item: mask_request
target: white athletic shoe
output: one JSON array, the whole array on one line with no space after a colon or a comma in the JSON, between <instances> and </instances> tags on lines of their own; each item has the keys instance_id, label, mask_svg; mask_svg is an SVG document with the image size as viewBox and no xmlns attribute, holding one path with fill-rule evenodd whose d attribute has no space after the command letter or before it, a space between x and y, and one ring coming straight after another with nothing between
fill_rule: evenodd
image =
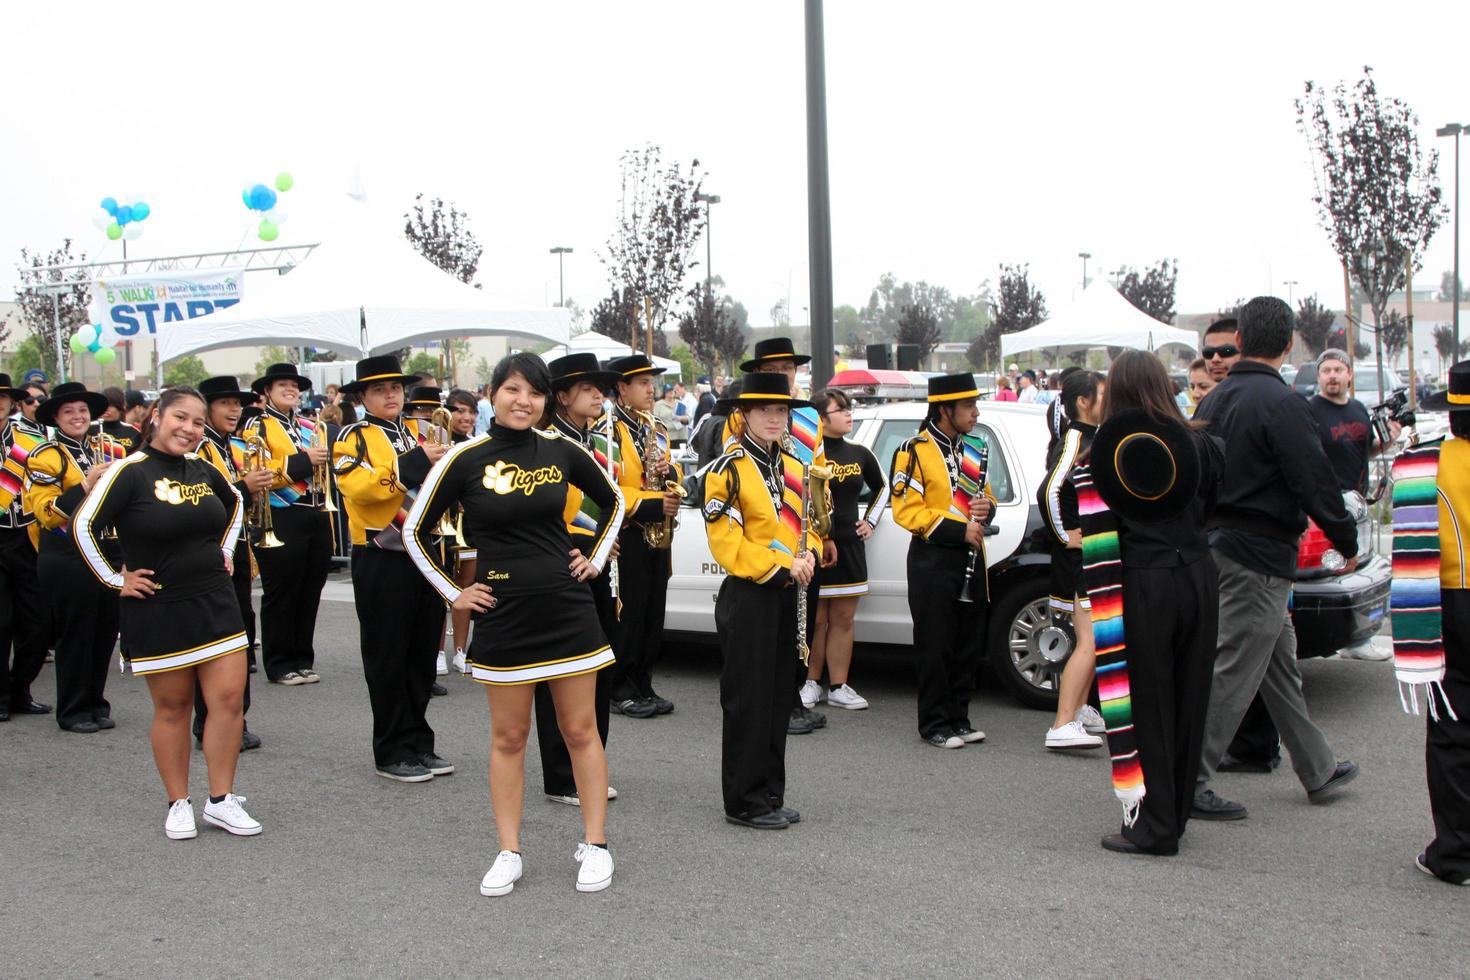
<instances>
[{"instance_id":1,"label":"white athletic shoe","mask_svg":"<svg viewBox=\"0 0 1470 980\"><path fill-rule=\"evenodd\" d=\"M515 882L522 878L522 859L520 854L507 850L501 850L480 884L480 892L482 896L495 897L508 894L513 890Z\"/></svg>"},{"instance_id":2,"label":"white athletic shoe","mask_svg":"<svg viewBox=\"0 0 1470 980\"><path fill-rule=\"evenodd\" d=\"M1106 733L1106 725L1100 713L1089 704L1084 704L1078 711L1073 720L1082 725L1086 732L1093 735L1102 735Z\"/></svg>"},{"instance_id":3,"label":"white athletic shoe","mask_svg":"<svg viewBox=\"0 0 1470 980\"><path fill-rule=\"evenodd\" d=\"M1080 721L1072 721L1057 728L1048 730L1045 741L1046 749L1086 749L1097 748L1102 745L1102 740L1099 736L1088 733Z\"/></svg>"},{"instance_id":4,"label":"white athletic shoe","mask_svg":"<svg viewBox=\"0 0 1470 980\"><path fill-rule=\"evenodd\" d=\"M1367 661L1386 661L1393 658L1392 646L1386 642L1381 646L1375 645L1372 638L1339 650L1339 657L1343 659Z\"/></svg>"},{"instance_id":5,"label":"white athletic shoe","mask_svg":"<svg viewBox=\"0 0 1470 980\"><path fill-rule=\"evenodd\" d=\"M869 707L868 701L862 697L847 684L831 687L825 698L830 706L852 710L861 710Z\"/></svg>"},{"instance_id":6,"label":"white athletic shoe","mask_svg":"<svg viewBox=\"0 0 1470 980\"><path fill-rule=\"evenodd\" d=\"M580 806L580 799L578 793L574 793L566 795L547 794L548 800L572 806ZM607 788L607 800L612 801L618 799L618 791L613 787L609 785Z\"/></svg>"},{"instance_id":7,"label":"white athletic shoe","mask_svg":"<svg viewBox=\"0 0 1470 980\"><path fill-rule=\"evenodd\" d=\"M436 660L436 675L441 676L445 676L449 673L446 661L446 653L442 650L438 652Z\"/></svg>"},{"instance_id":8,"label":"white athletic shoe","mask_svg":"<svg viewBox=\"0 0 1470 980\"><path fill-rule=\"evenodd\" d=\"M464 650L457 648L452 661L455 668L463 674L467 674L471 673L470 669L467 664Z\"/></svg>"},{"instance_id":9,"label":"white athletic shoe","mask_svg":"<svg viewBox=\"0 0 1470 980\"><path fill-rule=\"evenodd\" d=\"M203 811L203 818L205 822L221 828L232 834L240 836L252 836L262 833L262 825L251 817L243 808L246 797L230 793L219 803L207 802Z\"/></svg>"},{"instance_id":10,"label":"white athletic shoe","mask_svg":"<svg viewBox=\"0 0 1470 980\"><path fill-rule=\"evenodd\" d=\"M186 797L182 799L174 801L170 806L165 824L165 833L168 838L174 840L192 839L197 837L197 829L191 799Z\"/></svg>"},{"instance_id":11,"label":"white athletic shoe","mask_svg":"<svg viewBox=\"0 0 1470 980\"><path fill-rule=\"evenodd\" d=\"M805 708L811 709L823 699L823 689L818 682L808 679L803 685L799 693L801 702Z\"/></svg>"},{"instance_id":12,"label":"white athletic shoe","mask_svg":"<svg viewBox=\"0 0 1470 980\"><path fill-rule=\"evenodd\" d=\"M580 843L573 857L580 865L577 877L576 890L580 892L595 892L603 890L610 885L614 869L614 863L609 851L603 847L586 843Z\"/></svg>"}]
</instances>

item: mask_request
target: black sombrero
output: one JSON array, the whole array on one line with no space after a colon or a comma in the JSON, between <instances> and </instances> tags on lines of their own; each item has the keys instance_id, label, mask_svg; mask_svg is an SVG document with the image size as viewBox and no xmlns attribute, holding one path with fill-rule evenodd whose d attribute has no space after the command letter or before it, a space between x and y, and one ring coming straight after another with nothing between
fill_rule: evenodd
<instances>
[{"instance_id":1,"label":"black sombrero","mask_svg":"<svg viewBox=\"0 0 1470 980\"><path fill-rule=\"evenodd\" d=\"M7 373L0 372L0 395L4 395L16 400L21 400L30 397L29 393L23 389L14 387L10 375Z\"/></svg>"},{"instance_id":2,"label":"black sombrero","mask_svg":"<svg viewBox=\"0 0 1470 980\"><path fill-rule=\"evenodd\" d=\"M551 361L547 366L551 375L553 391L562 389L583 381L590 382L605 391L622 378L622 374L609 370L605 370L594 353L585 352L569 354Z\"/></svg>"},{"instance_id":3,"label":"black sombrero","mask_svg":"<svg viewBox=\"0 0 1470 980\"><path fill-rule=\"evenodd\" d=\"M55 425L55 414L63 405L74 402L85 402L89 408L93 419L99 419L109 406L109 402L102 393L89 391L83 384L76 382L68 382L56 386L49 397L40 403L36 410L36 421L43 425L50 426Z\"/></svg>"},{"instance_id":4,"label":"black sombrero","mask_svg":"<svg viewBox=\"0 0 1470 980\"><path fill-rule=\"evenodd\" d=\"M784 375L772 373L746 373L739 382L740 387L737 395L718 400L717 407L727 412L735 409L763 404L783 404L792 407L810 407L812 402L791 397L788 380Z\"/></svg>"},{"instance_id":5,"label":"black sombrero","mask_svg":"<svg viewBox=\"0 0 1470 980\"><path fill-rule=\"evenodd\" d=\"M1444 411L1452 412L1470 410L1470 361L1463 361L1455 364L1450 368L1448 375L1448 389L1430 394L1419 402L1420 410L1437 412Z\"/></svg>"},{"instance_id":6,"label":"black sombrero","mask_svg":"<svg viewBox=\"0 0 1470 980\"><path fill-rule=\"evenodd\" d=\"M215 400L225 398L236 398L244 405L258 401L260 396L256 392L239 389L238 379L232 376L217 376L202 380L196 388L208 404Z\"/></svg>"},{"instance_id":7,"label":"black sombrero","mask_svg":"<svg viewBox=\"0 0 1470 980\"><path fill-rule=\"evenodd\" d=\"M310 378L298 373L294 364L286 363L277 363L270 365L265 374L251 382L251 389L258 394L264 394L268 386L275 381L288 380L295 381L302 391L310 389L312 385Z\"/></svg>"},{"instance_id":8,"label":"black sombrero","mask_svg":"<svg viewBox=\"0 0 1470 980\"><path fill-rule=\"evenodd\" d=\"M791 360L798 366L807 363L811 360L810 356L796 354L791 338L777 337L758 341L755 346L752 359L744 362L740 366L742 371L748 373L756 372L761 364L781 360Z\"/></svg>"},{"instance_id":9,"label":"black sombrero","mask_svg":"<svg viewBox=\"0 0 1470 980\"><path fill-rule=\"evenodd\" d=\"M927 402L936 403L978 399L979 391L972 372L959 373L932 377L928 378L928 389Z\"/></svg>"},{"instance_id":10,"label":"black sombrero","mask_svg":"<svg viewBox=\"0 0 1470 980\"><path fill-rule=\"evenodd\" d=\"M615 380L626 381L643 374L660 375L664 373L665 369L657 366L644 354L635 354L609 360L606 365L606 370L615 375Z\"/></svg>"},{"instance_id":11,"label":"black sombrero","mask_svg":"<svg viewBox=\"0 0 1470 980\"><path fill-rule=\"evenodd\" d=\"M359 360L355 367L355 380L341 386L340 391L345 393L354 394L360 393L373 384L386 382L406 385L416 385L420 380L417 376L403 373L398 358L394 355L379 355Z\"/></svg>"},{"instance_id":12,"label":"black sombrero","mask_svg":"<svg viewBox=\"0 0 1470 980\"><path fill-rule=\"evenodd\" d=\"M427 407L436 408L443 407L443 399L441 390L438 386L422 385L412 389L406 404L411 407Z\"/></svg>"},{"instance_id":13,"label":"black sombrero","mask_svg":"<svg viewBox=\"0 0 1470 980\"><path fill-rule=\"evenodd\" d=\"M1140 410L1130 410L1111 417L1099 427L1090 449L1090 472L1099 494L1108 506L1126 519L1147 523L1162 522L1182 512L1198 494L1201 477L1199 450L1190 431L1182 421L1158 419Z\"/></svg>"}]
</instances>

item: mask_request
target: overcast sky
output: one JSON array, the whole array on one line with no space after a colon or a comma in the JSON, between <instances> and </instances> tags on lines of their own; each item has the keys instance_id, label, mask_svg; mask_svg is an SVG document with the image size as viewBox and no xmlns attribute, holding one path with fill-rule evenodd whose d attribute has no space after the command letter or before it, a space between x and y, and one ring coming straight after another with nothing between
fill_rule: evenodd
<instances>
[{"instance_id":1,"label":"overcast sky","mask_svg":"<svg viewBox=\"0 0 1470 980\"><path fill-rule=\"evenodd\" d=\"M457 202L485 246L479 279L498 298L535 305L557 301L555 245L567 245L566 295L589 307L608 289L599 253L615 223L621 151L647 141L662 145L666 157L700 159L714 194L713 265L759 326L788 291L795 322L804 322L808 291L802 3L797 0L711 2L395 3L383 7L295 4L7 3L0 7L4 97L0 99L0 293L9 294L20 247L47 248L70 235L93 257L120 254L88 221L101 197L140 190L154 210L130 256L225 250L255 239L240 187L288 169L296 178L280 243L314 241L313 223L358 167L385 224L421 191ZM1470 32L1466 4L1080 4L827 0L827 73L836 303L862 305L882 272L970 293L1003 262L1026 262L1055 310L1081 285L1080 250L1094 254L1089 272L1178 257L1180 312L1203 312L1259 292L1315 292L1340 305L1341 271L1315 218L1307 150L1291 105L1307 78L1333 83L1374 65L1381 92L1402 97L1419 111L1424 144L1442 149L1441 177L1449 195L1453 141L1433 137L1437 125L1470 119L1462 43ZM1435 286L1452 261L1449 225L1431 243L1424 274Z\"/></svg>"}]
</instances>

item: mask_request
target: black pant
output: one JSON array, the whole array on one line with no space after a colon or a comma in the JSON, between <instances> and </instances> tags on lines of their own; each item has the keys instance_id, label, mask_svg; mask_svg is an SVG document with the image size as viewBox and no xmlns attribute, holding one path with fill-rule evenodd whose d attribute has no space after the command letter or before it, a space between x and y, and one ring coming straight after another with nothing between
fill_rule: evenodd
<instances>
[{"instance_id":1,"label":"black pant","mask_svg":"<svg viewBox=\"0 0 1470 980\"><path fill-rule=\"evenodd\" d=\"M908 602L912 618L918 693L918 727L921 738L970 726L968 710L984 648L989 606L983 588L978 583L971 589L976 601L964 604L958 600L968 569L968 549L936 546L916 538L911 541L907 558Z\"/></svg>"},{"instance_id":2,"label":"black pant","mask_svg":"<svg viewBox=\"0 0 1470 980\"><path fill-rule=\"evenodd\" d=\"M37 556L26 529L0 529L0 699L0 703L18 707L29 703L31 699L30 686L40 672L44 663L49 635L50 613L42 596L36 571Z\"/></svg>"},{"instance_id":3,"label":"black pant","mask_svg":"<svg viewBox=\"0 0 1470 980\"><path fill-rule=\"evenodd\" d=\"M272 680L277 680L286 674L314 666L314 633L321 592L329 572L332 542L329 516L310 507L291 506L272 509L274 532L284 545L274 548L256 548L255 553L261 576L263 593L261 609L262 658L266 674Z\"/></svg>"},{"instance_id":4,"label":"black pant","mask_svg":"<svg viewBox=\"0 0 1470 980\"><path fill-rule=\"evenodd\" d=\"M1258 691L1247 710L1227 751L1230 756L1241 762L1270 766L1280 762L1280 736L1261 695Z\"/></svg>"},{"instance_id":5,"label":"black pant","mask_svg":"<svg viewBox=\"0 0 1470 980\"><path fill-rule=\"evenodd\" d=\"M376 765L385 766L400 762L419 762L419 756L434 753L434 733L425 716L434 680L440 626L444 612L443 600L424 580L406 553L367 546L353 546L351 565L355 604L360 626L361 653L373 716L373 752Z\"/></svg>"},{"instance_id":6,"label":"black pant","mask_svg":"<svg viewBox=\"0 0 1470 980\"><path fill-rule=\"evenodd\" d=\"M653 696L652 673L661 653L668 582L671 569L671 550L651 550L643 541L641 527L629 527L620 537L619 584L623 607L615 642L617 662L613 667L612 696L618 700Z\"/></svg>"},{"instance_id":7,"label":"black pant","mask_svg":"<svg viewBox=\"0 0 1470 980\"><path fill-rule=\"evenodd\" d=\"M547 795L568 796L576 793L575 780L569 752L558 725L554 702L548 682L535 684L534 701L537 737L542 766L544 790ZM591 580L590 585L599 620L605 636L614 636L617 622L614 601L605 574ZM602 743L606 747L609 729L611 677L614 666L597 671L595 701L596 724Z\"/></svg>"},{"instance_id":8,"label":"black pant","mask_svg":"<svg viewBox=\"0 0 1470 980\"><path fill-rule=\"evenodd\" d=\"M249 547L242 534L234 553L234 571L232 579L246 632L248 644L253 644L254 634L254 616L251 600L251 577ZM207 716L207 706L196 672L195 691L195 710L193 726L193 735L201 740ZM250 680L247 672L243 698L242 715L248 715L251 702ZM247 645L247 655L253 660L253 650Z\"/></svg>"},{"instance_id":9,"label":"black pant","mask_svg":"<svg viewBox=\"0 0 1470 980\"><path fill-rule=\"evenodd\" d=\"M1441 702L1438 706L1439 720L1428 719L1426 740L1426 773L1430 805L1436 836L1425 851L1426 865L1438 876L1450 882L1462 883L1470 878L1470 590L1444 589L1441 594L1443 634L1446 661L1445 692L1459 719L1452 720Z\"/></svg>"},{"instance_id":10,"label":"black pant","mask_svg":"<svg viewBox=\"0 0 1470 980\"><path fill-rule=\"evenodd\" d=\"M98 581L77 551L67 542L64 547L48 548L45 543L36 563L41 590L48 598L59 633L55 649L56 687L57 693L56 720L64 728L110 716L110 704L103 695L118 634L120 613L118 593Z\"/></svg>"},{"instance_id":11,"label":"black pant","mask_svg":"<svg viewBox=\"0 0 1470 980\"><path fill-rule=\"evenodd\" d=\"M1175 854L1187 822L1195 790L1216 650L1219 607L1217 570L1209 557L1183 566L1138 569L1127 566L1125 541L1122 589L1133 726L1146 792L1136 824L1123 828L1124 836L1144 850L1162 854Z\"/></svg>"},{"instance_id":12,"label":"black pant","mask_svg":"<svg viewBox=\"0 0 1470 980\"><path fill-rule=\"evenodd\" d=\"M796 648L796 589L761 585L728 575L720 587L715 606L715 617L723 658L719 690L723 715L722 740L722 784L725 813L750 816L771 812L784 804L787 726L797 693L790 682L793 659L799 664Z\"/></svg>"}]
</instances>

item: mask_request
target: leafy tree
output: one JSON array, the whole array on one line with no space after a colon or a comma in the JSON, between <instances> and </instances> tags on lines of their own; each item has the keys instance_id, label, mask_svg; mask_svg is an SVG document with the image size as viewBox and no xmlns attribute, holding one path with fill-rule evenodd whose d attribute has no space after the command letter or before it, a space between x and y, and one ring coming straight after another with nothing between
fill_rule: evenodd
<instances>
[{"instance_id":1,"label":"leafy tree","mask_svg":"<svg viewBox=\"0 0 1470 980\"><path fill-rule=\"evenodd\" d=\"M485 356L478 358L475 364L475 385L477 389L489 383L493 375L493 366Z\"/></svg>"},{"instance_id":2,"label":"leafy tree","mask_svg":"<svg viewBox=\"0 0 1470 980\"><path fill-rule=\"evenodd\" d=\"M403 366L404 374L415 374L421 372L427 373L437 379L442 372L442 365L439 357L424 351L420 351L413 354Z\"/></svg>"},{"instance_id":3,"label":"leafy tree","mask_svg":"<svg viewBox=\"0 0 1470 980\"><path fill-rule=\"evenodd\" d=\"M1347 350L1346 332L1344 328L1339 327L1334 329L1328 336L1327 346ZM1356 340L1351 353L1354 360L1359 361L1371 354L1373 349L1360 340Z\"/></svg>"},{"instance_id":4,"label":"leafy tree","mask_svg":"<svg viewBox=\"0 0 1470 980\"><path fill-rule=\"evenodd\" d=\"M694 292L694 308L682 317L679 326L679 334L688 346L693 360L711 374L727 369L733 360L738 360L745 350L747 335L737 320L728 297L714 298L708 289L697 288Z\"/></svg>"},{"instance_id":5,"label":"leafy tree","mask_svg":"<svg viewBox=\"0 0 1470 980\"><path fill-rule=\"evenodd\" d=\"M568 298L562 305L568 310L570 318L570 335L575 336L584 332L588 329L586 311L573 299Z\"/></svg>"},{"instance_id":6,"label":"leafy tree","mask_svg":"<svg viewBox=\"0 0 1470 980\"><path fill-rule=\"evenodd\" d=\"M1446 302L1453 302L1456 282L1453 270L1446 270L1442 275L1440 290L1440 300ZM1459 295L1462 301L1469 297L1462 280L1459 284Z\"/></svg>"},{"instance_id":7,"label":"leafy tree","mask_svg":"<svg viewBox=\"0 0 1470 980\"><path fill-rule=\"evenodd\" d=\"M1299 302L1296 317L1296 330L1308 352L1315 358L1326 348L1328 336L1332 330L1335 314L1320 304L1316 296L1312 295Z\"/></svg>"},{"instance_id":8,"label":"leafy tree","mask_svg":"<svg viewBox=\"0 0 1470 980\"><path fill-rule=\"evenodd\" d=\"M781 298L770 309L770 315L771 325L778 334L785 334L789 329L791 324L790 315L786 298Z\"/></svg>"},{"instance_id":9,"label":"leafy tree","mask_svg":"<svg viewBox=\"0 0 1470 980\"><path fill-rule=\"evenodd\" d=\"M256 364L256 375L260 376L265 374L271 364L280 363L295 363L296 351L273 345L262 348Z\"/></svg>"},{"instance_id":10,"label":"leafy tree","mask_svg":"<svg viewBox=\"0 0 1470 980\"><path fill-rule=\"evenodd\" d=\"M1007 265L1002 263L996 289L990 300L990 324L988 329L974 339L967 349L967 358L977 369L989 370L992 364L1000 359L1000 336L1028 329L1045 320L1048 314L1043 293L1029 281L1029 264Z\"/></svg>"},{"instance_id":11,"label":"leafy tree","mask_svg":"<svg viewBox=\"0 0 1470 980\"><path fill-rule=\"evenodd\" d=\"M1164 259L1140 272L1130 266L1120 270L1123 274L1117 286L1119 292L1141 311L1165 324L1172 324L1175 316L1175 303L1178 269L1177 260Z\"/></svg>"},{"instance_id":12,"label":"leafy tree","mask_svg":"<svg viewBox=\"0 0 1470 980\"><path fill-rule=\"evenodd\" d=\"M1216 320L1221 319L1230 318L1234 319L1238 318L1241 309L1245 304L1247 300L1243 297L1239 297L1234 303L1219 308Z\"/></svg>"},{"instance_id":13,"label":"leafy tree","mask_svg":"<svg viewBox=\"0 0 1470 980\"><path fill-rule=\"evenodd\" d=\"M937 319L932 309L923 305L913 305L906 308L900 317L896 335L896 343L916 345L919 349L919 357L921 362L930 354L940 341L940 330Z\"/></svg>"},{"instance_id":14,"label":"leafy tree","mask_svg":"<svg viewBox=\"0 0 1470 980\"><path fill-rule=\"evenodd\" d=\"M6 359L6 369L16 381L27 371L34 369L46 370L47 361L43 353L43 340L36 334L30 333L18 344L16 348Z\"/></svg>"},{"instance_id":15,"label":"leafy tree","mask_svg":"<svg viewBox=\"0 0 1470 980\"><path fill-rule=\"evenodd\" d=\"M603 298L592 310L590 316L590 329L621 343L631 345L635 330L635 322L641 323L643 310L635 310L632 290L621 290L614 286L609 296ZM654 353L659 356L668 356L667 337L661 329L653 332ZM642 342L646 335L640 327L638 334L640 342L637 348L641 351L645 349Z\"/></svg>"},{"instance_id":16,"label":"leafy tree","mask_svg":"<svg viewBox=\"0 0 1470 980\"><path fill-rule=\"evenodd\" d=\"M692 385L694 377L698 374L695 360L689 347L683 343L671 348L669 357L680 364L681 370L681 379L688 385Z\"/></svg>"},{"instance_id":17,"label":"leafy tree","mask_svg":"<svg viewBox=\"0 0 1470 980\"><path fill-rule=\"evenodd\" d=\"M165 371L164 382L166 386L186 386L195 387L211 374L200 359L193 355L185 355L168 361Z\"/></svg>"},{"instance_id":18,"label":"leafy tree","mask_svg":"<svg viewBox=\"0 0 1470 980\"><path fill-rule=\"evenodd\" d=\"M1444 372L1446 362L1452 360L1455 355L1454 333L1451 324L1437 324L1433 330L1433 336L1438 357L1440 374Z\"/></svg>"},{"instance_id":19,"label":"leafy tree","mask_svg":"<svg viewBox=\"0 0 1470 980\"><path fill-rule=\"evenodd\" d=\"M863 345L860 332L861 323L857 309L853 306L844 304L833 308L833 338L847 346L847 356L861 356Z\"/></svg>"},{"instance_id":20,"label":"leafy tree","mask_svg":"<svg viewBox=\"0 0 1470 980\"><path fill-rule=\"evenodd\" d=\"M305 348L305 359L306 363L321 363L334 362L338 360L340 356L337 351L326 348L317 349L318 348Z\"/></svg>"},{"instance_id":21,"label":"leafy tree","mask_svg":"<svg viewBox=\"0 0 1470 980\"><path fill-rule=\"evenodd\" d=\"M955 317L955 299L946 288L931 285L924 281L899 283L893 273L884 273L870 295L868 303L859 313L859 321L869 338L874 341L897 337L900 320L909 307L927 307L936 318L941 338L951 335Z\"/></svg>"},{"instance_id":22,"label":"leafy tree","mask_svg":"<svg viewBox=\"0 0 1470 980\"><path fill-rule=\"evenodd\" d=\"M482 287L474 281L483 248L469 226L469 217L466 213L436 197L425 204L423 193L418 193L412 210L405 214L405 235L416 250L436 266L477 289ZM457 350L453 339L440 340L441 355L450 379L457 375Z\"/></svg>"},{"instance_id":23,"label":"leafy tree","mask_svg":"<svg viewBox=\"0 0 1470 980\"><path fill-rule=\"evenodd\" d=\"M1388 359L1392 361L1408 345L1408 319L1396 310L1389 312L1382 322L1377 332L1380 341Z\"/></svg>"},{"instance_id":24,"label":"leafy tree","mask_svg":"<svg viewBox=\"0 0 1470 980\"><path fill-rule=\"evenodd\" d=\"M72 253L72 240L68 238L57 248L43 254L33 254L26 248L21 249L21 260L17 267L21 285L16 289L15 300L30 331L38 340L37 351L43 361L40 366L52 379L60 376L56 353L59 345L65 364L70 365L72 358L69 341L79 327L89 322L90 278L74 274L67 276L56 270L41 271L43 267L81 264L87 260L84 252ZM45 286L60 283L60 289L53 292Z\"/></svg>"}]
</instances>

